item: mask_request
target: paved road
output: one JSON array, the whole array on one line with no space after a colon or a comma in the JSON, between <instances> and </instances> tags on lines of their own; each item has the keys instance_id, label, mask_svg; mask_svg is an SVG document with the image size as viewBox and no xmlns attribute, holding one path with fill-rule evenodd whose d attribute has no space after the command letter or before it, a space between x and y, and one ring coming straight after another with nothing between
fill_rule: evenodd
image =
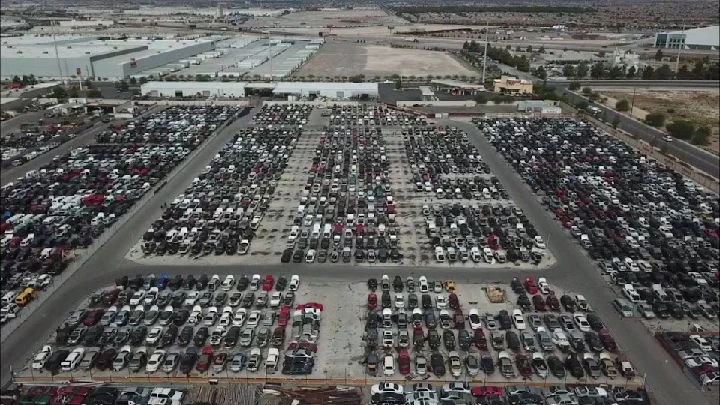
<instances>
[{"instance_id":1,"label":"paved road","mask_svg":"<svg viewBox=\"0 0 720 405\"><path fill-rule=\"evenodd\" d=\"M626 115L622 114L617 114L620 118L620 124L618 128L622 129L636 136L649 143L656 143L657 145L666 144L667 148L668 154L674 156L703 172L720 179L720 168L718 156L698 148L684 141L678 141L666 143L662 138L668 134L664 132L649 126ZM583 100L588 101L584 97L568 92L567 95L572 103L576 103ZM614 110L601 104L592 104L605 112L611 117L616 113Z\"/></svg>"},{"instance_id":2,"label":"paved road","mask_svg":"<svg viewBox=\"0 0 720 405\"><path fill-rule=\"evenodd\" d=\"M39 119L44 119L44 111L38 111L36 112L22 113L15 117L11 119L4 121L0 122L0 130L2 134L6 134L18 132L22 124L28 124L33 123L37 124Z\"/></svg>"},{"instance_id":3,"label":"paved road","mask_svg":"<svg viewBox=\"0 0 720 405\"><path fill-rule=\"evenodd\" d=\"M655 88L659 87L666 88L708 88L717 90L720 85L720 81L706 80L579 80L580 86L601 87L620 87L644 89L645 88ZM548 84L568 84L570 80L549 79Z\"/></svg>"},{"instance_id":4,"label":"paved road","mask_svg":"<svg viewBox=\"0 0 720 405\"><path fill-rule=\"evenodd\" d=\"M211 269L200 264L192 266L174 266L160 269L125 261L124 256L140 235L159 214L161 203L175 197L233 135L233 130L247 123L251 113L212 139L210 145L164 187L148 204L141 214L132 218L68 281L64 291L54 294L6 340L1 349L3 383L9 379L8 366L20 369L31 355L40 348L43 339L49 336L58 322L84 298L100 286L110 284L120 275L148 274L166 271L173 274L230 273L295 273L307 280L317 279L345 281L361 281L383 274L425 276L431 279L453 279L459 282L481 282L508 281L513 277L527 276L531 271L520 271L512 268L487 270L434 267L359 267L323 265L289 265L271 264L256 266L215 266ZM703 405L708 402L690 383L638 320L621 320L609 304L615 295L599 274L598 270L540 205L537 199L510 167L497 155L471 124L444 120L441 124L458 126L470 133L492 170L505 186L511 196L529 217L558 259L558 263L550 269L533 272L534 276L547 276L550 282L584 295L612 331L623 350L627 352L639 371L647 373L649 388L662 405L688 404ZM33 343L28 345L30 335Z\"/></svg>"}]
</instances>

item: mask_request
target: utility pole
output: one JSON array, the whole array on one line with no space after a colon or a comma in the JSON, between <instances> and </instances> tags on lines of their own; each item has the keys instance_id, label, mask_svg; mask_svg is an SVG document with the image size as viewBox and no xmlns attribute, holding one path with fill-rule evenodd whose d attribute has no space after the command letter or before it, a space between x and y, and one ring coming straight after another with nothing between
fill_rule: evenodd
<instances>
[{"instance_id":1,"label":"utility pole","mask_svg":"<svg viewBox=\"0 0 720 405\"><path fill-rule=\"evenodd\" d=\"M678 51L676 63L675 68L675 73L677 74L679 70L680 59L681 51L683 47L685 44L685 33L684 35L685 26L684 19L683 21L683 25L681 37L680 41L681 41L678 45Z\"/></svg>"},{"instance_id":2,"label":"utility pole","mask_svg":"<svg viewBox=\"0 0 720 405\"><path fill-rule=\"evenodd\" d=\"M482 83L484 86L486 76L487 54L488 49L489 31L488 21L486 21L486 38L484 48L483 66L482 75Z\"/></svg>"},{"instance_id":3,"label":"utility pole","mask_svg":"<svg viewBox=\"0 0 720 405\"><path fill-rule=\"evenodd\" d=\"M59 59L59 54L57 45L53 20L51 20L51 27L53 39L53 42L58 71L61 80L64 84L64 77L62 71L62 70Z\"/></svg>"}]
</instances>

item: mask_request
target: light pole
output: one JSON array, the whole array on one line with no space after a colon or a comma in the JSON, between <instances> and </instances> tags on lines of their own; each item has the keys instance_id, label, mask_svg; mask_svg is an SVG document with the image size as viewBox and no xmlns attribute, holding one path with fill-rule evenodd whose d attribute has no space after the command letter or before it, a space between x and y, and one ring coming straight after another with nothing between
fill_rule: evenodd
<instances>
[{"instance_id":1,"label":"light pole","mask_svg":"<svg viewBox=\"0 0 720 405\"><path fill-rule=\"evenodd\" d=\"M634 105L635 98L636 92L636 87L634 84L633 89L633 94L631 102L631 109L630 113L631 117L633 115Z\"/></svg>"}]
</instances>

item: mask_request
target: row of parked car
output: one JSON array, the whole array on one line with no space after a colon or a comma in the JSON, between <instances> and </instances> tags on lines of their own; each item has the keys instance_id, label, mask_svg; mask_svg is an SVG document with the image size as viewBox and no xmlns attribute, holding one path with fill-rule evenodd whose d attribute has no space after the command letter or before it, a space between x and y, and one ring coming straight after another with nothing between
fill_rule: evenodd
<instances>
[{"instance_id":1,"label":"row of parked car","mask_svg":"<svg viewBox=\"0 0 720 405\"><path fill-rule=\"evenodd\" d=\"M301 280L296 274L290 277L269 275L235 276L202 275L198 278L177 276L171 278L164 274L159 277L154 276L117 279L116 287L92 294L86 307L72 312L56 332L54 343L45 346L34 358L32 368L40 372L46 370L53 373L95 369L119 371L127 367L134 372L180 371L183 375L193 370L204 372L210 370L223 371L227 363L228 369L237 372L247 366L250 371L257 371L263 361L268 372L278 371L280 364L279 352L287 346L283 371L288 374L312 373L323 306L315 302L294 306L295 296ZM312 353L309 357L301 353ZM238 346L246 349L236 350Z\"/></svg>"},{"instance_id":2,"label":"row of parked car","mask_svg":"<svg viewBox=\"0 0 720 405\"><path fill-rule=\"evenodd\" d=\"M421 126L428 125L425 116L398 110L388 105L376 105L364 103L353 105L334 105L322 111L322 116L328 117L330 126L346 129L354 127L358 127L399 126L405 126L416 125Z\"/></svg>"},{"instance_id":3,"label":"row of parked car","mask_svg":"<svg viewBox=\"0 0 720 405\"><path fill-rule=\"evenodd\" d=\"M161 387L151 388L115 386L107 385L97 385L89 386L85 384L65 384L61 385L44 386L40 385L20 386L16 389L12 389L5 392L3 398L16 398L17 402L7 402L11 404L26 404L43 405L66 404L104 405L141 404L157 404L180 405L185 397L185 391L177 389Z\"/></svg>"},{"instance_id":4,"label":"row of parked car","mask_svg":"<svg viewBox=\"0 0 720 405\"><path fill-rule=\"evenodd\" d=\"M665 348L669 350L671 354L696 380L701 386L716 385L720 380L720 370L718 365L720 361L720 337L713 331L705 332L663 332L658 338Z\"/></svg>"},{"instance_id":5,"label":"row of parked car","mask_svg":"<svg viewBox=\"0 0 720 405\"><path fill-rule=\"evenodd\" d=\"M166 139L164 143L142 144L94 144L73 150L69 153L55 158L41 169L29 171L25 176L2 187L0 207L3 214L0 220L2 267L0 275L3 296L14 290L19 297L28 288L36 288L27 283L38 280L34 275L57 275L65 269L74 249L87 247L122 216L149 190L158 183L198 146L197 142L185 144L177 140ZM210 122L221 123L235 118L242 109L234 107L174 107L162 112L162 123L185 121L186 126L177 128L178 133L188 130L199 140L207 139L213 132L208 126L198 130L197 124ZM145 122L159 119L157 114L138 120L138 126ZM145 131L137 127L134 131Z\"/></svg>"},{"instance_id":6,"label":"row of parked car","mask_svg":"<svg viewBox=\"0 0 720 405\"><path fill-rule=\"evenodd\" d=\"M219 255L249 254L251 244L274 194L302 131L296 126L290 127L296 116L306 117L308 110L298 105L286 105L280 110L275 106L266 105L256 115L256 121L272 115L274 124L240 130L231 141L224 146L211 162L189 186L167 206L162 215L143 236L141 247L144 253L157 255L174 254L195 256L212 254Z\"/></svg>"},{"instance_id":7,"label":"row of parked car","mask_svg":"<svg viewBox=\"0 0 720 405\"><path fill-rule=\"evenodd\" d=\"M398 275L392 280L386 275L380 280L381 300L377 297L378 279L368 280L369 292L367 302L368 314L365 328L366 370L368 374L392 377L397 370L403 375L429 376L431 372L439 378L448 373L457 378L465 374L474 378L482 371L487 375L495 374L496 367L505 378L536 376L545 379L551 374L559 378L571 377L599 379L603 375L612 380L620 375L629 379L635 377L635 371L625 356L617 353L618 349L614 339L596 314L592 313L583 297L562 296L563 307L570 313L558 316L554 314L524 313L522 309L482 314L476 307L464 314L452 280L431 283L422 275L417 282L411 277L403 281ZM526 292L535 296L554 294L545 280L541 278L538 289L529 277L524 286L514 279L512 287L520 297L526 297L527 306L518 299L518 307L529 309L530 301ZM480 355L472 354L473 346L480 351ZM431 352L426 354L426 342ZM377 355L380 348L385 354ZM489 350L496 352L494 357Z\"/></svg>"},{"instance_id":8,"label":"row of parked car","mask_svg":"<svg viewBox=\"0 0 720 405\"><path fill-rule=\"evenodd\" d=\"M286 249L281 258L282 263L294 262L323 263L329 259L334 263L340 260L344 262L385 262L389 259L398 263L402 258L399 247L395 202L390 183L388 158L382 128L362 125L349 130L341 127L330 127L320 138L291 229L287 236Z\"/></svg>"},{"instance_id":9,"label":"row of parked car","mask_svg":"<svg viewBox=\"0 0 720 405\"><path fill-rule=\"evenodd\" d=\"M509 404L520 405L542 404L553 405L609 405L621 403L628 405L645 405L650 403L649 399L643 391L628 390L622 387L599 387L584 385L565 386L559 385L554 385L547 388L536 388L523 385L514 385L502 387L489 385L473 386L466 382L457 382L447 383L438 388L427 382L421 382L406 386L388 382L382 382L371 387L371 395L370 404L374 405L385 404L440 404L451 403L457 405L505 405Z\"/></svg>"},{"instance_id":10,"label":"row of parked car","mask_svg":"<svg viewBox=\"0 0 720 405\"><path fill-rule=\"evenodd\" d=\"M520 119L486 119L477 121L477 125L494 146L542 198L547 207L609 277L626 289L625 295L650 305L657 316L695 316L717 305L720 213L717 197L681 175L663 167L594 127L573 119L524 118Z\"/></svg>"}]
</instances>

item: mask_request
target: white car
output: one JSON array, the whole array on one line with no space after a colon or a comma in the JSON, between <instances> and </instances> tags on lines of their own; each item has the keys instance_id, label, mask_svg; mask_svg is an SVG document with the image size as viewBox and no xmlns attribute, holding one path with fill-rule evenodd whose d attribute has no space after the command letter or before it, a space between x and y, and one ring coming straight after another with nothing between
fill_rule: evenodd
<instances>
[{"instance_id":1,"label":"white car","mask_svg":"<svg viewBox=\"0 0 720 405\"><path fill-rule=\"evenodd\" d=\"M718 361L714 359L707 356L698 356L685 359L685 363L689 368L699 367L704 365L708 365L714 368L718 368Z\"/></svg>"},{"instance_id":2,"label":"white car","mask_svg":"<svg viewBox=\"0 0 720 405\"><path fill-rule=\"evenodd\" d=\"M235 280L233 275L228 275L224 280L222 283L222 290L227 291L229 291L235 284Z\"/></svg>"},{"instance_id":3,"label":"white car","mask_svg":"<svg viewBox=\"0 0 720 405\"><path fill-rule=\"evenodd\" d=\"M422 293L429 293L430 288L429 285L427 278L425 276L421 276L418 281L419 285L419 292Z\"/></svg>"},{"instance_id":4,"label":"white car","mask_svg":"<svg viewBox=\"0 0 720 405\"><path fill-rule=\"evenodd\" d=\"M673 137L672 137L668 135L667 135L663 137L663 140L666 142L671 142L673 141Z\"/></svg>"},{"instance_id":5,"label":"white car","mask_svg":"<svg viewBox=\"0 0 720 405\"><path fill-rule=\"evenodd\" d=\"M447 308L447 304L448 304L446 296L442 294L438 294L436 297L436 307L438 310L445 309Z\"/></svg>"},{"instance_id":6,"label":"white car","mask_svg":"<svg viewBox=\"0 0 720 405\"><path fill-rule=\"evenodd\" d=\"M132 295L129 301L129 305L133 306L134 307L141 304L142 303L145 296L145 291L143 290L139 290Z\"/></svg>"},{"instance_id":7,"label":"white car","mask_svg":"<svg viewBox=\"0 0 720 405\"><path fill-rule=\"evenodd\" d=\"M291 291L297 291L297 290L299 287L300 279L298 275L292 275L288 286L288 290Z\"/></svg>"},{"instance_id":8,"label":"white car","mask_svg":"<svg viewBox=\"0 0 720 405\"><path fill-rule=\"evenodd\" d=\"M187 322L192 325L193 324L198 324L201 322L202 318L203 311L201 306L197 305L195 305L192 310L190 314Z\"/></svg>"},{"instance_id":9,"label":"white car","mask_svg":"<svg viewBox=\"0 0 720 405\"><path fill-rule=\"evenodd\" d=\"M217 307L209 307L203 318L203 324L206 326L213 326L217 320L218 316L218 311Z\"/></svg>"},{"instance_id":10,"label":"white car","mask_svg":"<svg viewBox=\"0 0 720 405\"><path fill-rule=\"evenodd\" d=\"M512 319L516 329L521 330L525 330L526 328L526 323L522 311L518 309L514 309L512 315Z\"/></svg>"},{"instance_id":11,"label":"white car","mask_svg":"<svg viewBox=\"0 0 720 405\"><path fill-rule=\"evenodd\" d=\"M249 287L250 291L256 291L259 289L261 282L261 276L258 274L254 274L251 279Z\"/></svg>"},{"instance_id":12,"label":"white car","mask_svg":"<svg viewBox=\"0 0 720 405\"><path fill-rule=\"evenodd\" d=\"M161 339L162 338L164 329L163 328L158 326L159 327L154 327L149 330L147 335L145 341L147 345L154 346L158 344Z\"/></svg>"},{"instance_id":13,"label":"white car","mask_svg":"<svg viewBox=\"0 0 720 405\"><path fill-rule=\"evenodd\" d=\"M78 365L82 359L85 351L84 347L78 347L73 350L63 362L62 360L61 367L64 372L73 371Z\"/></svg>"},{"instance_id":14,"label":"white car","mask_svg":"<svg viewBox=\"0 0 720 405\"><path fill-rule=\"evenodd\" d=\"M145 296L143 300L144 305L147 306L153 305L156 301L159 294L159 289L156 287L151 287ZM132 305L132 300L131 303Z\"/></svg>"},{"instance_id":15,"label":"white car","mask_svg":"<svg viewBox=\"0 0 720 405\"><path fill-rule=\"evenodd\" d=\"M472 308L469 312L468 319L472 330L481 329L482 327L482 323L481 319L479 315L479 311L475 308Z\"/></svg>"},{"instance_id":16,"label":"white car","mask_svg":"<svg viewBox=\"0 0 720 405\"><path fill-rule=\"evenodd\" d=\"M395 368L394 357L390 354L388 354L384 356L383 361L383 375L390 377L395 375Z\"/></svg>"},{"instance_id":17,"label":"white car","mask_svg":"<svg viewBox=\"0 0 720 405\"><path fill-rule=\"evenodd\" d=\"M592 329L584 314L580 313L576 313L574 314L573 315L573 319L579 330L584 333L590 332Z\"/></svg>"},{"instance_id":18,"label":"white car","mask_svg":"<svg viewBox=\"0 0 720 405\"><path fill-rule=\"evenodd\" d=\"M545 243L540 235L536 235L534 239L535 246L539 249L544 249L546 248L546 244Z\"/></svg>"},{"instance_id":19,"label":"white car","mask_svg":"<svg viewBox=\"0 0 720 405\"><path fill-rule=\"evenodd\" d=\"M259 323L261 319L261 312L259 311L251 311L247 319L246 324L247 327L252 327L252 328L256 327Z\"/></svg>"},{"instance_id":20,"label":"white car","mask_svg":"<svg viewBox=\"0 0 720 405\"><path fill-rule=\"evenodd\" d=\"M705 338L700 336L701 335L691 335L690 334L689 339L696 343L699 348L703 351L708 352L712 351L712 346L710 342Z\"/></svg>"},{"instance_id":21,"label":"white car","mask_svg":"<svg viewBox=\"0 0 720 405\"><path fill-rule=\"evenodd\" d=\"M189 307L194 307L196 304L200 296L200 292L198 291L190 291L187 295L184 302L184 306Z\"/></svg>"},{"instance_id":22,"label":"white car","mask_svg":"<svg viewBox=\"0 0 720 405\"><path fill-rule=\"evenodd\" d=\"M225 308L224 306L222 313L218 322L219 326L223 327L228 326L232 323L233 315L233 311L232 307L228 306L226 306Z\"/></svg>"},{"instance_id":23,"label":"white car","mask_svg":"<svg viewBox=\"0 0 720 405\"><path fill-rule=\"evenodd\" d=\"M405 308L405 299L403 294L399 293L397 294L395 294L395 308L399 310Z\"/></svg>"},{"instance_id":24,"label":"white car","mask_svg":"<svg viewBox=\"0 0 720 405\"><path fill-rule=\"evenodd\" d=\"M159 350L155 350L148 360L146 367L146 372L156 372L163 364L167 354L166 350L161 350L157 349Z\"/></svg>"},{"instance_id":25,"label":"white car","mask_svg":"<svg viewBox=\"0 0 720 405\"><path fill-rule=\"evenodd\" d=\"M270 301L270 307L272 308L276 308L280 306L282 300L282 296L281 292L276 291L271 294Z\"/></svg>"},{"instance_id":26,"label":"white car","mask_svg":"<svg viewBox=\"0 0 720 405\"><path fill-rule=\"evenodd\" d=\"M53 352L52 347L46 344L35 356L32 363L32 369L37 370L42 370L46 362Z\"/></svg>"},{"instance_id":27,"label":"white car","mask_svg":"<svg viewBox=\"0 0 720 405\"><path fill-rule=\"evenodd\" d=\"M247 316L247 312L246 308L239 308L235 313L235 314L232 321L233 326L241 326L243 325L245 321Z\"/></svg>"},{"instance_id":28,"label":"white car","mask_svg":"<svg viewBox=\"0 0 720 405\"><path fill-rule=\"evenodd\" d=\"M552 334L551 339L554 344L560 348L565 348L569 347L569 342L565 333L560 329L555 329Z\"/></svg>"},{"instance_id":29,"label":"white car","mask_svg":"<svg viewBox=\"0 0 720 405\"><path fill-rule=\"evenodd\" d=\"M462 362L459 355L457 351L451 351L448 356L449 358L450 371L452 376L456 378L461 376L463 367Z\"/></svg>"},{"instance_id":30,"label":"white car","mask_svg":"<svg viewBox=\"0 0 720 405\"><path fill-rule=\"evenodd\" d=\"M543 277L538 279L538 287L539 289L542 294L549 294L550 290L550 288L546 278Z\"/></svg>"},{"instance_id":31,"label":"white car","mask_svg":"<svg viewBox=\"0 0 720 405\"><path fill-rule=\"evenodd\" d=\"M315 261L316 251L313 249L309 249L306 254L305 257L305 262L309 264L314 262Z\"/></svg>"}]
</instances>

